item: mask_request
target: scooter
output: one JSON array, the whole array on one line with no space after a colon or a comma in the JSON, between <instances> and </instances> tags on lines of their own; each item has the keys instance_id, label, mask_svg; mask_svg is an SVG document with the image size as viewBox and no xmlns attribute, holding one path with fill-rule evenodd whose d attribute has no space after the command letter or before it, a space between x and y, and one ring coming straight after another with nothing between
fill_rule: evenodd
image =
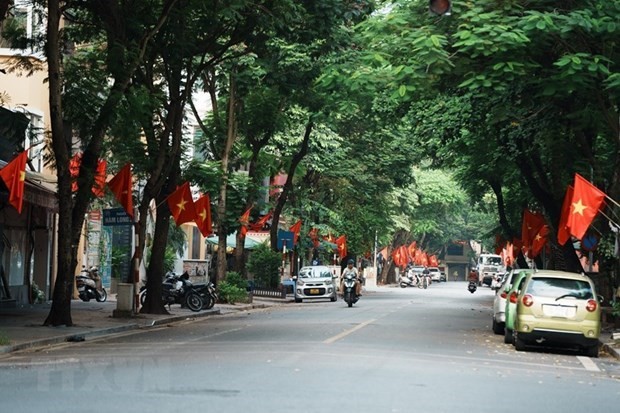
<instances>
[{"instance_id":1,"label":"scooter","mask_svg":"<svg viewBox=\"0 0 620 413\"><path fill-rule=\"evenodd\" d=\"M473 294L477 289L477 287L476 282L472 281L470 281L468 285L468 291Z\"/></svg>"},{"instance_id":2,"label":"scooter","mask_svg":"<svg viewBox=\"0 0 620 413\"><path fill-rule=\"evenodd\" d=\"M107 299L107 292L103 286L100 286L100 289L97 288L100 283L100 279L97 267L92 267L88 270L84 267L82 267L82 273L76 276L76 285L79 297L83 302L88 302L92 299L94 299L98 302L105 302Z\"/></svg>"},{"instance_id":3,"label":"scooter","mask_svg":"<svg viewBox=\"0 0 620 413\"><path fill-rule=\"evenodd\" d=\"M343 285L343 289L344 301L347 303L348 307L352 307L354 303L355 303L359 300L359 296L356 293L355 287L356 285L356 277L353 273L349 273L344 276Z\"/></svg>"}]
</instances>

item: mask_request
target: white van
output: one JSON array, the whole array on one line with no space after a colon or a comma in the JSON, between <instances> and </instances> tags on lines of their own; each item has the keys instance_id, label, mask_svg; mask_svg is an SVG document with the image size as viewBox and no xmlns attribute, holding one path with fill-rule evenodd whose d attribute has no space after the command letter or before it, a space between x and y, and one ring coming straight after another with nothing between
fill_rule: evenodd
<instances>
[{"instance_id":1,"label":"white van","mask_svg":"<svg viewBox=\"0 0 620 413\"><path fill-rule=\"evenodd\" d=\"M496 254L480 254L477 261L477 269L479 277L479 284L482 285L487 284L490 288L494 275L505 273L505 267L501 256Z\"/></svg>"}]
</instances>

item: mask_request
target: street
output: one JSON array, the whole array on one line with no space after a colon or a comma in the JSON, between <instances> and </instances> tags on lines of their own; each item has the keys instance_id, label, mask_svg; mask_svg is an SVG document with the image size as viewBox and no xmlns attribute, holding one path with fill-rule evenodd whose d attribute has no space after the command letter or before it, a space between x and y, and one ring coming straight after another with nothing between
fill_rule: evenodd
<instances>
[{"instance_id":1,"label":"street","mask_svg":"<svg viewBox=\"0 0 620 413\"><path fill-rule=\"evenodd\" d=\"M620 363L603 354L595 360L568 352L517 352L490 330L493 292L485 286L472 295L466 289L466 282L434 283L429 289L382 288L366 293L352 309L342 301L293 304L172 324L158 328L76 343L67 343L44 351L13 353L0 359L0 398L4 411L29 411L64 412L68 411L179 412L194 409L215 412L341 412L349 410L360 412L513 412L534 411L557 412L617 411L620 398Z\"/></svg>"}]
</instances>

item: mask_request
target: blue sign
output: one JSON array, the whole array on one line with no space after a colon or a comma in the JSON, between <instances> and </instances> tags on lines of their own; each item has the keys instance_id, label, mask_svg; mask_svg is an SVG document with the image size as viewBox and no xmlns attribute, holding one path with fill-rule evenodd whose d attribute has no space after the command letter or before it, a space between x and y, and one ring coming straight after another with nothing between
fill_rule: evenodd
<instances>
[{"instance_id":1,"label":"blue sign","mask_svg":"<svg viewBox=\"0 0 620 413\"><path fill-rule=\"evenodd\" d=\"M597 248L599 240L595 235L589 234L582 239L581 244L582 249L586 250L587 251L593 251Z\"/></svg>"},{"instance_id":2,"label":"blue sign","mask_svg":"<svg viewBox=\"0 0 620 413\"><path fill-rule=\"evenodd\" d=\"M110 209L103 209L103 225L106 226L133 225L132 218L127 214L123 208L114 208Z\"/></svg>"},{"instance_id":3,"label":"blue sign","mask_svg":"<svg viewBox=\"0 0 620 413\"><path fill-rule=\"evenodd\" d=\"M277 246L278 250L283 250L283 247L286 246L286 249L289 250L293 249L294 245L293 246L294 234L292 231L287 231L278 229L278 233L277 242Z\"/></svg>"}]
</instances>

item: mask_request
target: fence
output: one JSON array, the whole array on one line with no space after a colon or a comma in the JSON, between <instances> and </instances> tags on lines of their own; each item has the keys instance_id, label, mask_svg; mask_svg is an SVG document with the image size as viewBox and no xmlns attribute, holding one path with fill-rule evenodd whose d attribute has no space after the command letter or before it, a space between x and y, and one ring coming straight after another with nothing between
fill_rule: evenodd
<instances>
[{"instance_id":1,"label":"fence","mask_svg":"<svg viewBox=\"0 0 620 413\"><path fill-rule=\"evenodd\" d=\"M287 294L293 294L293 284L290 284L280 284L280 286L276 288L272 288L255 285L251 285L249 288L253 296L262 297L277 298L286 299Z\"/></svg>"}]
</instances>

